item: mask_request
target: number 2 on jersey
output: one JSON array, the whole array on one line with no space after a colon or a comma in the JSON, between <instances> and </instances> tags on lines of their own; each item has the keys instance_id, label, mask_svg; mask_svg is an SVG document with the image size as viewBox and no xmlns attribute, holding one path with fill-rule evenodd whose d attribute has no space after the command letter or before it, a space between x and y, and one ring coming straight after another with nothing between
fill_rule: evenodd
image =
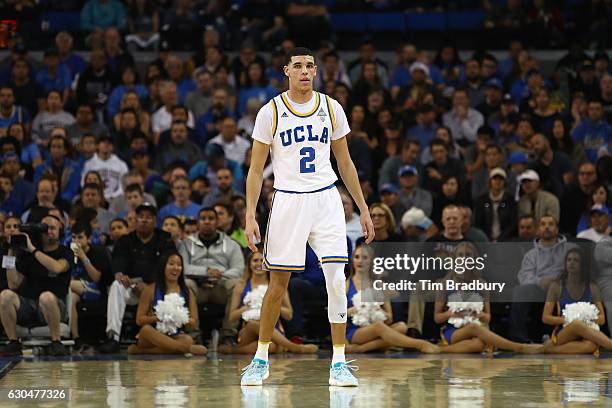
<instances>
[{"instance_id":1,"label":"number 2 on jersey","mask_svg":"<svg viewBox=\"0 0 612 408\"><path fill-rule=\"evenodd\" d=\"M302 157L300 161L300 173L311 173L315 172L315 164L311 162L313 162L315 158L315 149L312 147L303 147L300 151L300 156Z\"/></svg>"}]
</instances>

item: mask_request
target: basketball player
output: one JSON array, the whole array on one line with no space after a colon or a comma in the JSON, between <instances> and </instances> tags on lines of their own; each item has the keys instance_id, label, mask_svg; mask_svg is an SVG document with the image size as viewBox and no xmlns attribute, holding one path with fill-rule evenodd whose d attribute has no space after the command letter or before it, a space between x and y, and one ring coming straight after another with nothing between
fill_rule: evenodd
<instances>
[{"instance_id":1,"label":"basketball player","mask_svg":"<svg viewBox=\"0 0 612 408\"><path fill-rule=\"evenodd\" d=\"M321 261L328 295L328 316L331 326L333 352L329 384L337 386L357 386L358 382L351 372L344 355L347 314L344 267L348 260L345 219L340 195L334 184L337 179L330 162L330 151L335 155L340 176L360 210L360 220L367 244L374 238L374 229L360 186L355 167L350 157L345 136L350 132L346 116L340 104L326 95L313 91L313 80L317 73L314 53L306 48L296 48L288 54L284 72L289 80L289 90L275 97L258 112L254 130L251 164L247 179L247 208L245 233L251 250L256 251L255 243L261 239L255 212L262 186L264 165L270 152L274 174L274 192L264 244L263 268L270 271L270 282L262 304L258 347L253 361L244 370L240 385L260 385L269 376L268 349L291 274L303 272L305 259L306 243L309 243Z\"/></svg>"}]
</instances>

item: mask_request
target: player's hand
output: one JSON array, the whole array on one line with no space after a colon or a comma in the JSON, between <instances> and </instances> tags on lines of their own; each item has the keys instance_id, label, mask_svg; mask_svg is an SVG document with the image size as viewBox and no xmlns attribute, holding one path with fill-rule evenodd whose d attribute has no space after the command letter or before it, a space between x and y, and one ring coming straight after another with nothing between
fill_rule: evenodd
<instances>
[{"instance_id":1,"label":"player's hand","mask_svg":"<svg viewBox=\"0 0 612 408\"><path fill-rule=\"evenodd\" d=\"M364 235L366 244L368 244L372 242L374 238L375 234L373 223L370 216L369 211L363 211L360 216L360 221Z\"/></svg>"},{"instance_id":2,"label":"player's hand","mask_svg":"<svg viewBox=\"0 0 612 408\"><path fill-rule=\"evenodd\" d=\"M255 217L251 217L247 216L246 219L245 234L247 238L247 244L249 248L253 252L257 252L256 244L261 242L261 237L259 227ZM256 242L252 239L255 238Z\"/></svg>"}]
</instances>

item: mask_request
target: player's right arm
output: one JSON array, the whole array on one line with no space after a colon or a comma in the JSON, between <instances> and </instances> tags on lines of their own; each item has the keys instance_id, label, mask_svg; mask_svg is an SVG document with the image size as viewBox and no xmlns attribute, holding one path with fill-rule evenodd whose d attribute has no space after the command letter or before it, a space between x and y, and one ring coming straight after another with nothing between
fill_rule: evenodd
<instances>
[{"instance_id":1,"label":"player's right arm","mask_svg":"<svg viewBox=\"0 0 612 408\"><path fill-rule=\"evenodd\" d=\"M253 237L260 243L261 237L258 224L256 220L256 209L260 194L263 181L263 171L267 160L274 131L275 121L275 113L272 100L268 104L261 108L257 116L253 132L253 144L251 154L251 160L246 182L246 224L245 231L248 247L254 252L258 251L257 250Z\"/></svg>"}]
</instances>

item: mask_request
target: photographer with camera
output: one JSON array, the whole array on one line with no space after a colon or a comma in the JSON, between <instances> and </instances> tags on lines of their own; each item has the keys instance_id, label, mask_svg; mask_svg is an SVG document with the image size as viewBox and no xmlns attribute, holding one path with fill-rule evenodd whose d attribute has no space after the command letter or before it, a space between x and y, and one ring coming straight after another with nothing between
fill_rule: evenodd
<instances>
[{"instance_id":1,"label":"photographer with camera","mask_svg":"<svg viewBox=\"0 0 612 408\"><path fill-rule=\"evenodd\" d=\"M3 259L3 263L7 270L8 288L0 293L0 319L10 342L0 352L5 355L21 355L21 344L17 337L16 324L29 325L48 324L50 330L52 343L48 351L48 355L66 355L66 349L60 341L60 322L68 320L67 306L65 300L69 289L70 277L70 265L73 255L70 249L59 244L62 226L61 222L56 216L46 215L40 224L24 224L19 227L21 234L12 235L10 239L11 247L8 256Z\"/></svg>"}]
</instances>

